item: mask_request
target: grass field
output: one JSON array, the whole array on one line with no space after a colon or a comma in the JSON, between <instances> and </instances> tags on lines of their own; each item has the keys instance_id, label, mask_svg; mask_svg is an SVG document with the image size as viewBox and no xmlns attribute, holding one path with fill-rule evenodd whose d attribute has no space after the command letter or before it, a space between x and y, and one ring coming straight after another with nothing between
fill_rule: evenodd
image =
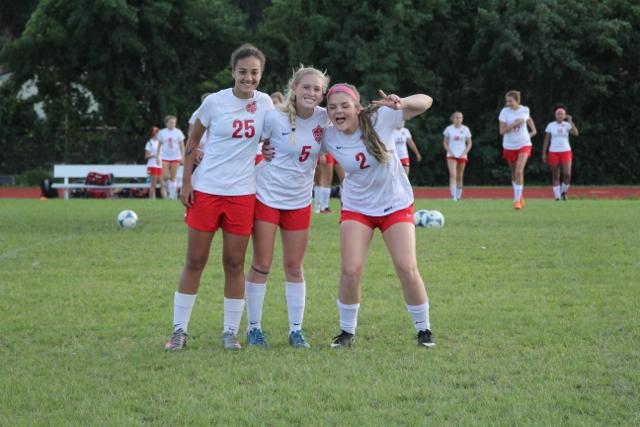
<instances>
[{"instance_id":1,"label":"grass field","mask_svg":"<svg viewBox=\"0 0 640 427\"><path fill-rule=\"evenodd\" d=\"M225 352L219 346L222 318L222 281L218 235L190 324L191 345L182 353L168 354L161 349L171 329L173 295L186 249L183 209L176 202L136 200L64 201L0 200L0 425L120 425L143 424L192 425L414 425L469 424L492 425L640 425L640 201L575 200L567 202L530 201L523 212L514 212L509 201L418 201L416 207L443 211L447 221L443 230L417 229L419 265L429 289L432 324L437 341L436 350L416 349L412 324L404 307L399 286L379 235L374 239L363 282L363 296L356 347L345 351L331 350L327 344L338 331L336 300L339 263L337 214L315 216L306 264L307 296L305 330L312 349L296 352L287 346L287 320L280 257L276 257L265 303L264 324L272 349ZM129 207L141 216L137 229L120 231L114 222L118 212Z\"/></svg>"}]
</instances>

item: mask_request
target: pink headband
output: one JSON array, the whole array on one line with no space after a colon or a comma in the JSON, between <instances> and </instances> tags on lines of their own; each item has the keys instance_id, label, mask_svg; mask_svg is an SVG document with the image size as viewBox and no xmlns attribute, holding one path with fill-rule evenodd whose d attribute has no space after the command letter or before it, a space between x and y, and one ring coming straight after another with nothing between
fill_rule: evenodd
<instances>
[{"instance_id":1,"label":"pink headband","mask_svg":"<svg viewBox=\"0 0 640 427\"><path fill-rule=\"evenodd\" d=\"M566 110L564 108L560 107L559 107L555 109L554 113L560 110L562 110L566 115Z\"/></svg>"},{"instance_id":2,"label":"pink headband","mask_svg":"<svg viewBox=\"0 0 640 427\"><path fill-rule=\"evenodd\" d=\"M332 95L338 92L342 92L347 94L353 98L359 105L360 101L360 97L359 96L354 90L347 86L343 84L337 84L330 88L330 89L327 94L327 99Z\"/></svg>"}]
</instances>

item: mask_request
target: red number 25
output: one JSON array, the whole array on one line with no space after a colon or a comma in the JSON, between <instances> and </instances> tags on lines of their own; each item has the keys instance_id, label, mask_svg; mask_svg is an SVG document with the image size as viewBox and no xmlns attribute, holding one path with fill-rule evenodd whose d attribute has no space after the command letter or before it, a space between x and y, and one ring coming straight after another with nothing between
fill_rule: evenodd
<instances>
[{"instance_id":1,"label":"red number 25","mask_svg":"<svg viewBox=\"0 0 640 427\"><path fill-rule=\"evenodd\" d=\"M234 120L231 126L235 129L231 136L234 138L241 138L244 136L246 138L251 138L255 136L255 127L253 126L254 120L252 119L242 121L240 120ZM243 128L245 130L244 135L242 135Z\"/></svg>"}]
</instances>

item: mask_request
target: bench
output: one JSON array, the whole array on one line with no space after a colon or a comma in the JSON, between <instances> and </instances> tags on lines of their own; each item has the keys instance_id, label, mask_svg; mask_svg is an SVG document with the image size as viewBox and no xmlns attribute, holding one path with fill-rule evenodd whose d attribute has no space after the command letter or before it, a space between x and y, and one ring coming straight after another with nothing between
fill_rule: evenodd
<instances>
[{"instance_id":1,"label":"bench","mask_svg":"<svg viewBox=\"0 0 640 427\"><path fill-rule=\"evenodd\" d=\"M134 188L148 188L150 184L146 183L135 182L132 180L147 178L147 165L93 165L77 164L75 165L54 165L54 179L63 179L63 183L57 182L52 185L52 188L64 190L64 198L69 199L69 190L74 189L86 189L95 188L102 189L109 188L113 189ZM115 182L111 185L106 186L100 185L88 185L83 182L89 172L95 172L103 174L113 174ZM178 182L181 181L183 168L180 165L177 175ZM130 182L123 182L129 178Z\"/></svg>"}]
</instances>

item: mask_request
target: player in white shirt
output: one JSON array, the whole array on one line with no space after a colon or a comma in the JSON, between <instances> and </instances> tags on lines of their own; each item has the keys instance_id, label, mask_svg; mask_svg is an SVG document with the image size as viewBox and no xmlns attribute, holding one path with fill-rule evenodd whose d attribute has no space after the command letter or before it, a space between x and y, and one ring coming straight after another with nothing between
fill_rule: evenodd
<instances>
[{"instance_id":1,"label":"player in white shirt","mask_svg":"<svg viewBox=\"0 0 640 427\"><path fill-rule=\"evenodd\" d=\"M316 69L301 66L290 79L285 103L278 108L267 113L262 137L269 141L268 146L275 154L270 160L261 162L256 168L256 205L252 238L253 246L253 258L245 286L245 295L248 317L247 344L263 347L267 345L261 326L262 310L268 276L272 262L276 232L279 227L282 243L282 256L285 273L285 291L289 320L289 344L296 348L309 348L302 332L306 287L303 271L303 262L308 242L311 213L310 198L313 185L314 172L320 151L323 133L329 122L326 109L319 107L330 80L324 73Z\"/></svg>"},{"instance_id":2,"label":"player in white shirt","mask_svg":"<svg viewBox=\"0 0 640 427\"><path fill-rule=\"evenodd\" d=\"M514 191L514 208L518 210L523 208L525 203L522 196L524 184L524 171L527 161L531 154L532 145L531 140L537 133L535 125L533 120L530 116L529 108L520 104L521 95L519 91L511 90L505 94L505 102L506 106L501 111L499 115L499 131L503 138L503 158L507 161L511 171L512 180L512 184Z\"/></svg>"},{"instance_id":3,"label":"player in white shirt","mask_svg":"<svg viewBox=\"0 0 640 427\"><path fill-rule=\"evenodd\" d=\"M164 122L166 127L159 132L157 137L162 147L163 167L167 190L168 197L173 200L177 198L177 173L179 165L183 162L185 147L184 143L185 137L181 130L176 128L177 122L177 117L169 115L165 117Z\"/></svg>"},{"instance_id":4,"label":"player in white shirt","mask_svg":"<svg viewBox=\"0 0 640 427\"><path fill-rule=\"evenodd\" d=\"M572 153L569 141L569 135L578 136L579 132L573 121L571 116L567 114L566 108L561 105L554 107L554 114L555 120L547 125L545 132L542 157L544 162L548 163L551 171L552 179L552 188L554 196L556 200L567 200L567 193L570 185L572 161ZM560 182L560 173L561 169L563 174L562 185Z\"/></svg>"},{"instance_id":5,"label":"player in white shirt","mask_svg":"<svg viewBox=\"0 0 640 427\"><path fill-rule=\"evenodd\" d=\"M468 161L468 153L472 146L471 133L468 127L462 125L464 115L460 112L454 112L450 118L452 125L449 125L443 132L444 137L443 142L444 148L446 152L446 157L449 174L449 183L452 200L456 201L461 199L462 194L464 170Z\"/></svg>"},{"instance_id":6,"label":"player in white shirt","mask_svg":"<svg viewBox=\"0 0 640 427\"><path fill-rule=\"evenodd\" d=\"M207 132L205 131L202 136L197 151L197 155L194 160L194 167L198 165L204 156L204 148L206 143L207 137ZM189 124L188 135L192 134L191 133L197 117L198 109L192 113L192 114L189 120ZM205 93L200 97L201 105L207 97L212 93Z\"/></svg>"},{"instance_id":7,"label":"player in white shirt","mask_svg":"<svg viewBox=\"0 0 640 427\"><path fill-rule=\"evenodd\" d=\"M262 132L264 117L274 107L269 96L257 90L265 64L264 54L254 46L245 44L236 49L230 58L234 87L209 95L200 107L187 144L182 186L181 199L186 208L185 222L188 226L188 246L186 259L174 300L174 333L164 347L171 351L181 350L186 345L188 324L203 270L207 262L213 237L218 228L223 229L222 260L225 275L224 298L224 319L222 344L225 349L241 349L237 334L244 307L244 263L246 250L252 229L255 203L255 183L254 172L255 152ZM193 172L194 159L202 136L206 130L208 135L203 160Z\"/></svg>"},{"instance_id":8,"label":"player in white shirt","mask_svg":"<svg viewBox=\"0 0 640 427\"><path fill-rule=\"evenodd\" d=\"M161 146L157 138L159 128L153 126L151 133L151 139L145 144L145 157L147 160L147 173L150 178L149 199L156 199L156 188L159 182L162 198L166 197L163 179L163 173L161 151Z\"/></svg>"},{"instance_id":9,"label":"player in white shirt","mask_svg":"<svg viewBox=\"0 0 640 427\"><path fill-rule=\"evenodd\" d=\"M409 130L405 126L404 128L404 121L401 128L396 130L394 134L394 138L396 145L396 153L408 177L409 176L410 170L410 161L407 147L414 153L417 162L421 162L422 157L415 143Z\"/></svg>"},{"instance_id":10,"label":"player in white shirt","mask_svg":"<svg viewBox=\"0 0 640 427\"><path fill-rule=\"evenodd\" d=\"M374 106L364 109L360 103L360 96L355 87L345 84L336 84L327 93L327 111L334 126L326 129L323 141L323 149L330 153L343 168L345 172L342 197L343 207L341 214L341 271L338 304L340 316L340 334L333 339L331 347L349 347L354 340L360 301L361 278L374 229L379 227L401 283L407 308L414 321L419 346L431 347L435 344L430 330L427 295L424 284L417 267L415 241L415 227L413 223L413 193L407 176L395 152L394 131L401 127L402 122L425 112L432 104L432 98L421 94L401 98L396 95L386 95L380 90L381 99L373 102Z\"/></svg>"}]
</instances>

